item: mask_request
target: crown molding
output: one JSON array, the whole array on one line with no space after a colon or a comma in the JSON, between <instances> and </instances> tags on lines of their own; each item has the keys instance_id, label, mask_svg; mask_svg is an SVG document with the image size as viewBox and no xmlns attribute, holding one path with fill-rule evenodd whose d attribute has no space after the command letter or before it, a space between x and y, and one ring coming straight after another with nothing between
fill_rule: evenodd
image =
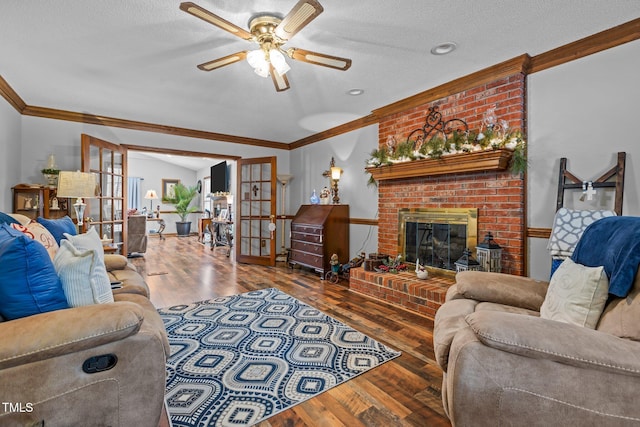
<instances>
[{"instance_id":1,"label":"crown molding","mask_svg":"<svg viewBox=\"0 0 640 427\"><path fill-rule=\"evenodd\" d=\"M584 38L538 55L534 56L531 61L529 73L533 73L563 64L578 59L636 40L640 38L640 18L631 21Z\"/></svg>"},{"instance_id":2,"label":"crown molding","mask_svg":"<svg viewBox=\"0 0 640 427\"><path fill-rule=\"evenodd\" d=\"M161 133L180 136L234 143L278 149L289 150L289 145L284 143L270 141L197 130L122 119L114 118L86 113L80 113L43 107L31 106L27 106L22 112L23 115L61 120L128 129L142 131Z\"/></svg>"},{"instance_id":3,"label":"crown molding","mask_svg":"<svg viewBox=\"0 0 640 427\"><path fill-rule=\"evenodd\" d=\"M22 114L27 105L6 81L0 75L0 94L6 99L9 104L15 108L18 112Z\"/></svg>"},{"instance_id":4,"label":"crown molding","mask_svg":"<svg viewBox=\"0 0 640 427\"><path fill-rule=\"evenodd\" d=\"M241 156L231 155L216 154L201 152L190 151L186 151L175 149L164 148L126 144L119 144L123 147L129 150L141 152L145 152L163 154L168 154L177 156L192 157L203 157L219 159L237 160L242 158Z\"/></svg>"},{"instance_id":5,"label":"crown molding","mask_svg":"<svg viewBox=\"0 0 640 427\"><path fill-rule=\"evenodd\" d=\"M378 118L371 114L352 121L312 135L290 143L289 145L292 150L342 134L350 132L379 122Z\"/></svg>"}]
</instances>

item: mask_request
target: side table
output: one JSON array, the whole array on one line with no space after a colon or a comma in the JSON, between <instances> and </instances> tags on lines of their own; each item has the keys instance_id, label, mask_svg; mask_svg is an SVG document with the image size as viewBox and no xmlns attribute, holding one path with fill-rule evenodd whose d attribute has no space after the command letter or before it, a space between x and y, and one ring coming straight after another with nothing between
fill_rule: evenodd
<instances>
[{"instance_id":1,"label":"side table","mask_svg":"<svg viewBox=\"0 0 640 427\"><path fill-rule=\"evenodd\" d=\"M162 234L162 233L165 229L166 224L163 218L147 218L147 221L153 222L157 222L159 223L159 227L157 231L158 236L159 234L160 240L164 240L165 238Z\"/></svg>"}]
</instances>

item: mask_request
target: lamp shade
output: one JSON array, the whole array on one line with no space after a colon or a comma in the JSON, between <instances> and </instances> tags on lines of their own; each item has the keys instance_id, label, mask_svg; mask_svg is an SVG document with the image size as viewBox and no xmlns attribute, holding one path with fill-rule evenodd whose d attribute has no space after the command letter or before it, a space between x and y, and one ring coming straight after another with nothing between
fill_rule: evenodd
<instances>
[{"instance_id":1,"label":"lamp shade","mask_svg":"<svg viewBox=\"0 0 640 427\"><path fill-rule=\"evenodd\" d=\"M93 198L99 195L99 186L95 175L91 173L76 171L77 172L61 171L59 174L57 192L57 198L76 198L76 202L73 206L76 214L78 229L83 225L84 212L86 205L82 199L85 198Z\"/></svg>"},{"instance_id":2,"label":"lamp shade","mask_svg":"<svg viewBox=\"0 0 640 427\"><path fill-rule=\"evenodd\" d=\"M77 172L67 171L61 171L58 178L57 195L58 198L91 198L96 197L99 193L99 186L97 185L96 176L91 173L76 171Z\"/></svg>"},{"instance_id":3,"label":"lamp shade","mask_svg":"<svg viewBox=\"0 0 640 427\"><path fill-rule=\"evenodd\" d=\"M293 179L293 175L289 174L277 174L277 179L281 184L285 185L290 181Z\"/></svg>"},{"instance_id":4,"label":"lamp shade","mask_svg":"<svg viewBox=\"0 0 640 427\"><path fill-rule=\"evenodd\" d=\"M158 199L158 196L155 190L148 190L143 198L149 200L153 200Z\"/></svg>"},{"instance_id":5,"label":"lamp shade","mask_svg":"<svg viewBox=\"0 0 640 427\"><path fill-rule=\"evenodd\" d=\"M332 166L330 169L331 175L331 179L334 180L339 180L341 176L342 172L342 170L340 167Z\"/></svg>"}]
</instances>

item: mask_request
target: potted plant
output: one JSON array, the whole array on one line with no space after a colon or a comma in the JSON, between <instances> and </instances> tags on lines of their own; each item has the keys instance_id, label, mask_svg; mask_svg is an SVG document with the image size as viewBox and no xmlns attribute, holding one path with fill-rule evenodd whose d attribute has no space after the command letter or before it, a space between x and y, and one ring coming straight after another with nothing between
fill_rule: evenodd
<instances>
[{"instance_id":1,"label":"potted plant","mask_svg":"<svg viewBox=\"0 0 640 427\"><path fill-rule=\"evenodd\" d=\"M176 222L176 227L178 236L188 236L190 232L191 221L187 221L187 215L196 211L197 211L197 207L190 205L192 201L197 195L197 190L196 186L188 187L181 183L176 183L173 188L173 198L169 199L168 202L175 205L175 209L181 220L182 221Z\"/></svg>"}]
</instances>

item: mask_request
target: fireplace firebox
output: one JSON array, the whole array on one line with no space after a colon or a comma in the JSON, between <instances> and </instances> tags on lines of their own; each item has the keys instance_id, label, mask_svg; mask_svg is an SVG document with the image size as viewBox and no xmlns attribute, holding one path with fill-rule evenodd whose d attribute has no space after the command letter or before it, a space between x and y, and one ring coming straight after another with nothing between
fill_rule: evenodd
<instances>
[{"instance_id":1,"label":"fireplace firebox","mask_svg":"<svg viewBox=\"0 0 640 427\"><path fill-rule=\"evenodd\" d=\"M474 251L477 244L477 208L404 208L399 210L399 222L398 251L406 262L414 265L418 261L434 273L440 273L451 275L455 273L455 263L463 254L466 247Z\"/></svg>"}]
</instances>

